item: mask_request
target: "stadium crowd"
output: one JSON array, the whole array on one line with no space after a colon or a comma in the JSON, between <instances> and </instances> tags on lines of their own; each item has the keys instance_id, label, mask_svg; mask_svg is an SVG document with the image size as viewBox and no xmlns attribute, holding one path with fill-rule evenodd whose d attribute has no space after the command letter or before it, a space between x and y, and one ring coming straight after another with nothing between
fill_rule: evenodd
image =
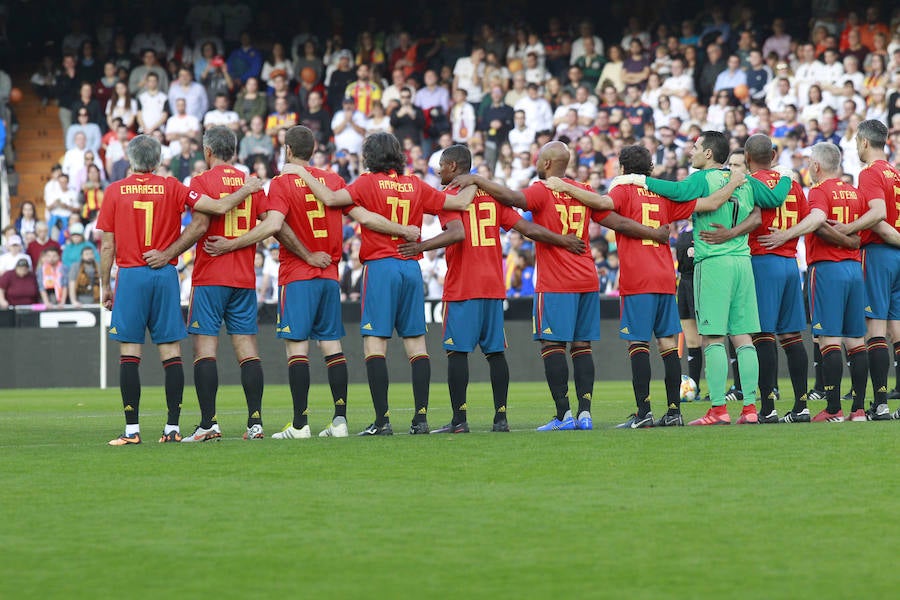
<instances>
[{"instance_id":1,"label":"stadium crowd","mask_svg":"<svg viewBox=\"0 0 900 600\"><path fill-rule=\"evenodd\" d=\"M74 18L69 32L58 42L58 54L45 57L30 82L46 102L57 104L66 139L58 146L61 159L45 188L45 215L27 201L13 224L4 230L2 271L12 270L23 258L36 279L36 291L15 298L21 303L74 304L96 293L96 271L84 266L82 249L100 241L94 225L108 184L127 175L126 147L136 133L154 135L163 144L163 173L187 182L205 170L200 138L207 127L224 124L240 137L234 166L269 182L285 163L284 132L296 123L314 131L318 146L311 164L331 169L349 184L361 173L360 149L366 134L391 131L403 142L407 172L437 186L437 166L442 149L458 142L470 146L474 159L472 171L517 190L534 180L538 149L549 140L567 141L573 152L567 174L601 192L618 171L618 151L631 144L643 144L652 153L655 177L678 181L689 175L688 156L701 130L723 130L735 149L754 133L770 134L779 148L778 163L795 170L808 188L809 149L817 142L830 141L843 148L843 178L852 183L862 166L854 150L856 126L864 119L880 119L890 127L889 158L895 165L900 155L900 9L884 15L874 5L857 12L826 11L801 27L781 16L763 22L748 5L718 8L675 25L630 17L618 37L597 37L591 20L564 22L552 16L540 31L521 23L481 22L465 37L402 30L364 30L352 38L337 31L305 31L284 39L252 37L253 13L244 3L234 1L221 10L197 1L173 36L163 36L152 16L142 19L139 31L129 31L109 15L96 21ZM510 297L533 295L534 254L531 242L512 230L504 236L506 288ZM619 257L613 232L592 222L590 236L602 293L617 294ZM347 217L344 229L344 259L340 265L342 298L356 300L360 292L359 227ZM259 245L256 264L258 301L275 301L279 250L273 239ZM421 262L426 295L440 298L446 266L442 251L432 251ZM179 261L186 302L190 289L192 252ZM438 220L426 215L423 238L440 231ZM805 270L801 241L799 268Z\"/></svg>"}]
</instances>

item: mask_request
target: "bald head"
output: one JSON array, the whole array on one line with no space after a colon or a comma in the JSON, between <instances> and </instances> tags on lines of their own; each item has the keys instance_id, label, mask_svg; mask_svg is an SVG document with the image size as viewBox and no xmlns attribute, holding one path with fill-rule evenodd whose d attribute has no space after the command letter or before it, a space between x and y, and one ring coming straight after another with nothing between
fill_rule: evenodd
<instances>
[{"instance_id":1,"label":"bald head","mask_svg":"<svg viewBox=\"0 0 900 600\"><path fill-rule=\"evenodd\" d=\"M539 154L537 167L538 175L542 180L552 176L563 177L570 159L569 149L565 143L558 141L551 141L542 147Z\"/></svg>"},{"instance_id":2,"label":"bald head","mask_svg":"<svg viewBox=\"0 0 900 600\"><path fill-rule=\"evenodd\" d=\"M774 151L772 141L769 137L763 134L756 134L749 137L745 143L744 150L747 163L751 172L761 169L767 169L772 165L774 158Z\"/></svg>"}]
</instances>

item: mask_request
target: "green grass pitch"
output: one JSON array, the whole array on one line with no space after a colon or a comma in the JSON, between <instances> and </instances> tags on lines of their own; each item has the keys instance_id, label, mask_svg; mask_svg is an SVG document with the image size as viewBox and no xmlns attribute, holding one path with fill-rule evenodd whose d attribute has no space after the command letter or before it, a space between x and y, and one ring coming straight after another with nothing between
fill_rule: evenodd
<instances>
[{"instance_id":1,"label":"green grass pitch","mask_svg":"<svg viewBox=\"0 0 900 600\"><path fill-rule=\"evenodd\" d=\"M513 383L509 403L510 434L489 434L492 410L489 385L470 385L470 435L242 442L245 413L240 388L220 389L219 418L225 437L222 442L193 445L157 445L165 406L160 388L145 388L142 403L142 446L118 448L105 445L123 429L118 390L0 391L0 446L3 525L0 529L0 598L213 597L413 597L508 598L887 598L895 595L898 525L895 502L900 495L897 461L899 423L849 423L619 431L611 428L633 408L629 383L597 383L594 432L537 433L529 431L552 416L551 404L544 383ZM291 418L287 387L269 385L263 402L266 433L277 432ZM390 389L396 432L405 431L412 413L408 382L395 382ZM371 421L371 407L366 386L351 387L349 421L354 433ZM314 435L330 418L330 396L324 386L314 386L311 404ZM437 427L450 419L446 386L433 384L430 423ZM189 430L199 419L194 390L186 389L182 429ZM709 405L685 404L686 417L698 417ZM664 395L658 382L653 390L657 410ZM777 407L782 414L791 406L783 400Z\"/></svg>"}]
</instances>

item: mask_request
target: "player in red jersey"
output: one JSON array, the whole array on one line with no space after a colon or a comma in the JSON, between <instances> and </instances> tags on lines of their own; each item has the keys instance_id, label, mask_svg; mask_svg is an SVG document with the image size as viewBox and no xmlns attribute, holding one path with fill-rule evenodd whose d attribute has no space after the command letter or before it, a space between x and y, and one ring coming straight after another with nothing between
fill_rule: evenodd
<instances>
[{"instance_id":1,"label":"player in red jersey","mask_svg":"<svg viewBox=\"0 0 900 600\"><path fill-rule=\"evenodd\" d=\"M389 435L393 433L389 418L388 397L388 375L385 357L387 342L395 329L402 338L411 366L415 414L410 429L411 434L428 433L427 415L430 375L430 361L425 343L424 294L418 257L404 257L397 248L403 241L398 237L363 229L360 257L364 264L361 330L363 336L368 379L376 414L374 422L359 435ZM474 198L475 188L471 187L454 196L449 196L429 186L416 177L402 175L405 159L398 140L390 133L377 133L367 137L363 145L363 160L368 171L346 188L331 191L301 165L290 165L283 171L300 175L318 199L328 206L346 206L354 203L400 224L421 227L423 213L438 214L443 210L465 210Z\"/></svg>"},{"instance_id":2,"label":"player in red jersey","mask_svg":"<svg viewBox=\"0 0 900 600\"><path fill-rule=\"evenodd\" d=\"M848 225L835 225L836 229L848 235L859 231L862 239L862 257L866 296L866 334L870 373L874 395L873 403L867 413L871 420L889 420L892 416L888 407L887 379L890 366L890 358L886 338L889 326L894 345L895 357L900 355L900 249L888 244L900 234L900 172L888 162L884 149L888 132L886 125L879 120L867 120L860 123L856 139L859 158L867 166L859 174L859 192L869 208L858 220ZM899 408L894 418L900 418Z\"/></svg>"},{"instance_id":3,"label":"player in red jersey","mask_svg":"<svg viewBox=\"0 0 900 600\"><path fill-rule=\"evenodd\" d=\"M556 407L556 415L545 425L538 427L538 431L592 429L591 402L593 391L594 369L591 342L600 338L599 282L595 265L589 248L577 256L559 246L538 242L536 246L537 281L534 305L534 339L539 340L549 388ZM590 208L567 193L552 191L544 181L539 181L518 192L478 176L465 175L455 178L450 186L474 184L501 203L532 211L534 223L562 236L571 233L588 242L588 222L593 215ZM541 150L536 164L540 180L564 176L570 157L568 147L562 142L549 142ZM661 243L668 240L668 227L653 229L612 213L600 215L602 224L632 237L655 239ZM566 343L570 344L575 385L579 405L577 421L571 413L568 392L568 367L565 357ZM574 186L589 190L589 186L568 180Z\"/></svg>"},{"instance_id":4,"label":"player in red jersey","mask_svg":"<svg viewBox=\"0 0 900 600\"><path fill-rule=\"evenodd\" d=\"M628 341L637 411L617 427L635 429L655 426L679 426L684 425L680 410L681 363L677 353L677 335L681 330L677 307L675 269L667 235L665 241L622 236L617 238L620 260L619 290L621 297L621 320L620 337ZM550 189L568 194L598 209L611 209L622 217L631 219L651 228L664 227L667 232L670 223L687 218L694 212L708 212L718 209L743 181L743 177L733 177L727 185L707 197L685 203L674 202L636 185L617 186L610 191L608 196L602 196L552 176L546 183ZM665 366L665 382L668 411L654 424L649 393L651 374L649 355L649 343L654 334ZM620 174L650 174L653 160L645 147L636 145L624 148L619 155Z\"/></svg>"},{"instance_id":5,"label":"player in red jersey","mask_svg":"<svg viewBox=\"0 0 900 600\"><path fill-rule=\"evenodd\" d=\"M583 254L586 246L584 241L572 234L565 236L554 233L523 218L516 210L498 203L484 191L478 190L472 203L465 212L441 212L440 219L445 231L431 239L401 246L401 254L414 257L425 251L446 247L447 272L443 292L443 328L444 347L448 356L448 385L453 415L451 423L431 433L468 433L466 391L469 379L468 356L479 345L489 364L495 412L492 428L494 432L508 432L507 405L509 370L504 351L506 346L503 324L503 303L506 296L500 229L514 229L536 241L561 246L576 254ZM454 144L441 153L439 175L444 186L456 177L471 172L472 154L466 146Z\"/></svg>"},{"instance_id":6,"label":"player in red jersey","mask_svg":"<svg viewBox=\"0 0 900 600\"><path fill-rule=\"evenodd\" d=\"M850 360L850 373L854 393L851 420L865 420L864 403L868 364L864 335L866 330L864 317L865 297L859 249L837 245L827 227L816 235L807 235L807 259L810 265L809 299L813 334L818 336L822 359L827 408L812 418L812 422L839 422L844 420L840 402L840 386L843 368L840 343L845 344ZM809 191L809 215L785 231L770 227L771 234L759 237L758 241L764 248L772 250L797 237L815 232L829 220L847 225L857 219L862 211L862 201L856 188L841 181L841 156L839 147L829 143L813 145L810 170L815 186Z\"/></svg>"},{"instance_id":7,"label":"player in red jersey","mask_svg":"<svg viewBox=\"0 0 900 600\"><path fill-rule=\"evenodd\" d=\"M292 424L272 437L278 439L301 439L311 437L308 421L308 399L310 376L308 356L310 339L317 340L327 367L334 407L332 422L319 435L323 437L346 437L348 433L346 415L348 374L346 360L341 345L344 329L342 324L338 268L342 250L342 216L346 213L362 225L380 232L413 240L419 237L419 228L412 226L403 226L358 206L348 206L343 209L324 206L297 175L284 174L273 179L270 185L267 212L263 221L247 233L237 238L209 237L206 243L206 250L217 256L252 248L259 242L275 234L289 252L282 252L279 269L280 301L276 334L285 341L294 414ZM335 190L345 188L344 181L334 172L307 166L315 147L314 135L306 126L293 126L285 135L286 159L290 164L302 165L328 188Z\"/></svg>"},{"instance_id":8,"label":"player in red jersey","mask_svg":"<svg viewBox=\"0 0 900 600\"><path fill-rule=\"evenodd\" d=\"M248 413L244 439L261 439L263 435L261 414L264 383L256 336L258 330L253 248L216 260L203 249L203 242L211 236L236 237L249 230L266 210L265 192L259 191L222 215L211 216L207 230L197 246L188 316L188 332L193 335L194 381L202 418L191 435L184 436L182 442L199 442L221 439L221 433L216 417L216 397L218 388L217 353L219 331L224 320L239 364ZM243 173L229 164L238 149L235 134L228 128L219 126L208 129L203 138L203 152L210 169L191 179L191 189L198 194L214 198L224 197L241 187L246 179ZM177 249L166 248L147 262L152 266L178 256ZM195 215L201 211L189 200Z\"/></svg>"},{"instance_id":9,"label":"player in red jersey","mask_svg":"<svg viewBox=\"0 0 900 600\"><path fill-rule=\"evenodd\" d=\"M171 247L182 253L205 232L208 222L206 217L196 218L181 236L181 215L185 205L191 203L202 210L224 213L261 188L261 182L254 179L219 201L190 190L174 179L157 176L152 172L160 165L160 143L150 136L138 136L129 143L128 154L133 174L108 188L97 225L103 232L100 275L103 305L113 311L110 333L112 338L121 342L120 383L126 420L125 434L108 443L118 446L140 443L139 414L140 391L139 366L146 328L150 329L152 341L158 345L165 372L168 416L161 442L181 441L178 425L184 380L179 341L186 335L181 313L178 277L174 267L176 254L157 268L150 267L147 261L157 258L156 247ZM115 302L110 285L110 274L114 259L118 266Z\"/></svg>"}]
</instances>

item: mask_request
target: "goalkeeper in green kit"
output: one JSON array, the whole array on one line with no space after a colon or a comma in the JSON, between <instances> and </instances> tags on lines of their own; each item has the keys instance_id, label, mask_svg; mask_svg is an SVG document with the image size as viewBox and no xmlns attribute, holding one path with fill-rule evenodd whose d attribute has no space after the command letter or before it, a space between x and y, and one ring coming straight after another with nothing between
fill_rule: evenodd
<instances>
[{"instance_id":1,"label":"goalkeeper in green kit","mask_svg":"<svg viewBox=\"0 0 900 600\"><path fill-rule=\"evenodd\" d=\"M712 406L705 416L693 421L689 425L726 425L732 422L725 405L728 357L724 343L726 335L730 336L737 350L738 364L744 386L744 405L738 423L759 423L755 402L759 365L751 335L760 330L753 273L746 233L720 244L713 245L703 241L698 234L703 231L715 231L714 225L734 228L746 220L756 205L765 208L775 208L783 203L790 189L792 179L783 176L773 190L762 182L750 177L716 212L694 213L695 266L694 283L697 326L703 337L706 374ZM646 187L651 191L677 202L685 202L707 196L727 183L730 173L722 168L729 155L729 142L722 132L705 131L697 140L690 156L691 164L697 171L681 182L672 182L633 174L617 177L612 185L631 183Z\"/></svg>"}]
</instances>

